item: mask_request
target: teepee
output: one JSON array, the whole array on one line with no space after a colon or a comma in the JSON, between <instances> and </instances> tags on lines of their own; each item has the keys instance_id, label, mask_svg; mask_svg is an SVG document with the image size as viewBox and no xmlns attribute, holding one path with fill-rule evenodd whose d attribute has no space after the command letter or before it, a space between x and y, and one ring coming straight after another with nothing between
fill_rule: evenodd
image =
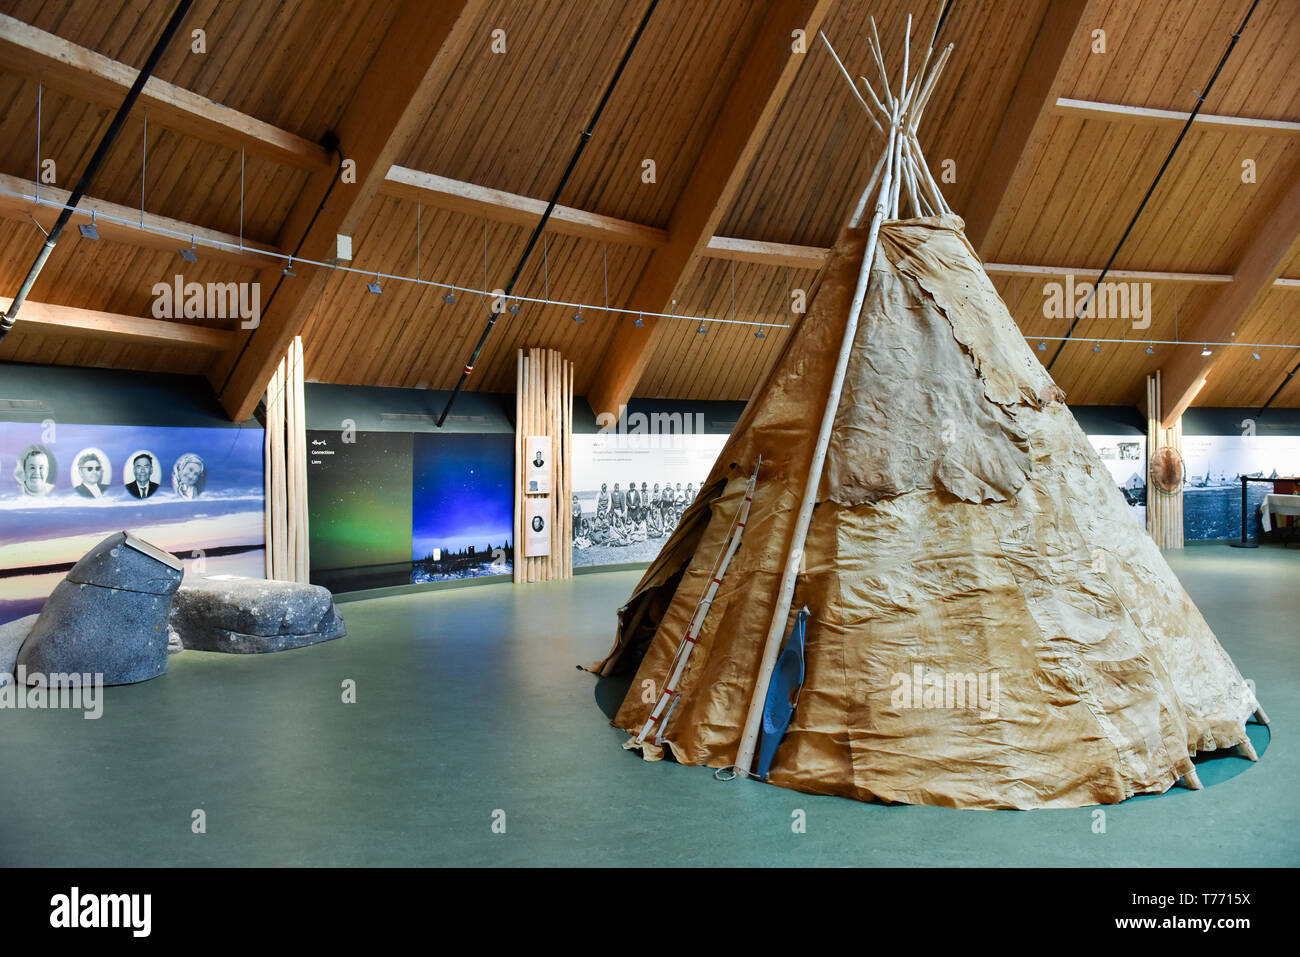
<instances>
[{"instance_id":1,"label":"teepee","mask_svg":"<svg viewBox=\"0 0 1300 957\"><path fill-rule=\"evenodd\" d=\"M603 675L640 665L614 721L652 761L669 749L678 762L751 773L771 677L784 637L794 629L804 650L802 691L765 777L777 786L867 800L984 808L1064 807L1117 802L1139 793L1164 791L1180 780L1199 788L1190 755L1236 745L1254 759L1244 725L1260 709L1254 695L1126 503L998 295L922 158L916 128L952 46L930 66L933 44L909 84L907 54L897 94L890 87L873 21L870 42L884 97L863 77L861 103L888 142L866 191L828 258L819 292L737 425L691 508L620 612L615 647L592 669ZM858 225L870 203L874 212L867 228Z\"/></svg>"}]
</instances>

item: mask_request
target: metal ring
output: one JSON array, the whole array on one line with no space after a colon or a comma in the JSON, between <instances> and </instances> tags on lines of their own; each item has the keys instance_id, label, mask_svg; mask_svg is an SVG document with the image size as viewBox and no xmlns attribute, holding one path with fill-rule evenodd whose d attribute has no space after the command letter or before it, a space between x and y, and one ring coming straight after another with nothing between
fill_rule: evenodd
<instances>
[{"instance_id":1,"label":"metal ring","mask_svg":"<svg viewBox=\"0 0 1300 957\"><path fill-rule=\"evenodd\" d=\"M715 780L724 781L730 781L735 779L739 773L739 769L735 766L728 766L714 771L714 775ZM726 772L730 772L730 776L723 776Z\"/></svg>"}]
</instances>

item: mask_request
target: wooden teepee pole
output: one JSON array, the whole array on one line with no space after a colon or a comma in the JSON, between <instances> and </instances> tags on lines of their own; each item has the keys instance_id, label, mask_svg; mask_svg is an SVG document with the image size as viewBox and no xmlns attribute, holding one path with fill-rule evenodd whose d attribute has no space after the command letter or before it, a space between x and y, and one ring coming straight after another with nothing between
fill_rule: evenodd
<instances>
[{"instance_id":1,"label":"wooden teepee pole","mask_svg":"<svg viewBox=\"0 0 1300 957\"><path fill-rule=\"evenodd\" d=\"M888 157L879 194L870 226L859 275L805 486L801 505L794 524L782 579L762 654L758 674L742 734L735 766L747 774L753 764L762 712L772 674L784 635L813 510L850 357L856 337L856 330L865 299L881 225L886 215L886 206L892 194L899 115L895 105L886 153Z\"/></svg>"}]
</instances>

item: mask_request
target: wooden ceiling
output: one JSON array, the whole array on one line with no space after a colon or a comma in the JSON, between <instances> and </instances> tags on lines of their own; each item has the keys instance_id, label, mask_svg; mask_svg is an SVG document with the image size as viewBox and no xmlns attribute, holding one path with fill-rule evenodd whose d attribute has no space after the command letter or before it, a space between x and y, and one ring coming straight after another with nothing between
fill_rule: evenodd
<instances>
[{"instance_id":1,"label":"wooden ceiling","mask_svg":"<svg viewBox=\"0 0 1300 957\"><path fill-rule=\"evenodd\" d=\"M150 320L156 281L251 282L278 273L280 262L203 243L202 236L292 252L335 159L315 143L381 107L400 112L385 153L396 164L375 198L349 207L356 269L489 289L503 286L532 232L522 198L548 200L646 8L623 0L468 0L419 78L428 94L395 104L377 98L407 0L198 0L154 75L170 88L137 106L88 194L106 215L140 216L148 223L197 233L198 263L182 262L177 238L106 221L98 242L67 231L29 297L37 305L73 308L58 321L24 309L0 359L206 374L220 391L246 354L301 325L309 381L429 388L453 387L487 318L481 296L383 278L376 296L358 274L296 266L311 299L245 344L236 320L155 320L138 327L104 315ZM794 62L793 78L737 133L755 56L788 56L788 22L819 22L850 69L868 70L868 17L875 15L892 75L901 65L906 14L928 38L941 4L848 0L661 0L561 198L562 210L516 288L521 296L592 306L525 303L499 320L467 388L510 392L518 347L552 346L575 362L577 393L600 388L632 320L597 308L641 301L643 278L674 248L695 249L673 288L673 313L644 338L637 396L745 400L782 347L792 290L817 291L817 251L834 244L882 143L819 42ZM1018 266L1097 271L1106 262L1179 133L1178 117L1057 104L1058 99L1187 114L1249 6L1249 0L955 0L939 38L956 46L919 133L932 169L949 162L957 177L943 187L1027 337L1062 337L1070 321L1043 318L1045 276ZM1216 348L1195 405L1260 405L1300 361L1300 282L1300 198L1300 22L1292 0L1262 0L1192 128L1113 265L1116 270L1156 272L1151 327L1085 318L1051 370L1073 404L1137 404L1146 374L1161 367L1200 377L1199 339L1288 344L1293 348ZM92 71L141 66L173 5L139 0L0 0L0 104L0 297L13 296L37 251L55 213L24 200L37 176L37 101L40 88L40 158L56 161L56 187L71 189L123 96ZM739 137L748 139L735 187L717 191L712 235L761 243L731 258L689 233L701 176ZM212 102L174 109L164 100L175 87ZM218 328L222 337L167 334L179 325ZM1300 375L1273 402L1300 407ZM189 31L202 28L208 51L192 53ZM703 326L699 316L768 324ZM1245 160L1254 161L1255 183L1241 181ZM1146 340L1198 341L1198 346L1151 345ZM493 52L495 30L504 30L506 52ZM655 182L643 181L644 161L654 161ZM74 52L50 56L56 40ZM1104 30L1106 52L1091 49Z\"/></svg>"}]
</instances>

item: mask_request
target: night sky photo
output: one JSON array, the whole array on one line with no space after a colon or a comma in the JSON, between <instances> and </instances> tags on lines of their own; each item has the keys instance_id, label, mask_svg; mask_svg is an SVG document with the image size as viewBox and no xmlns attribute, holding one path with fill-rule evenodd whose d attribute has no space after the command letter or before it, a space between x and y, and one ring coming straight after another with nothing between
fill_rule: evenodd
<instances>
[{"instance_id":1,"label":"night sky photo","mask_svg":"<svg viewBox=\"0 0 1300 957\"><path fill-rule=\"evenodd\" d=\"M481 551L500 547L512 540L513 504L512 496L514 437L508 434L426 433L414 435L411 557L419 561L437 548L445 551L472 547Z\"/></svg>"},{"instance_id":2,"label":"night sky photo","mask_svg":"<svg viewBox=\"0 0 1300 957\"><path fill-rule=\"evenodd\" d=\"M344 442L339 431L308 431L308 493L310 520L310 550L313 580L325 571L410 562L411 533L411 437L410 433L356 432L354 442Z\"/></svg>"}]
</instances>

